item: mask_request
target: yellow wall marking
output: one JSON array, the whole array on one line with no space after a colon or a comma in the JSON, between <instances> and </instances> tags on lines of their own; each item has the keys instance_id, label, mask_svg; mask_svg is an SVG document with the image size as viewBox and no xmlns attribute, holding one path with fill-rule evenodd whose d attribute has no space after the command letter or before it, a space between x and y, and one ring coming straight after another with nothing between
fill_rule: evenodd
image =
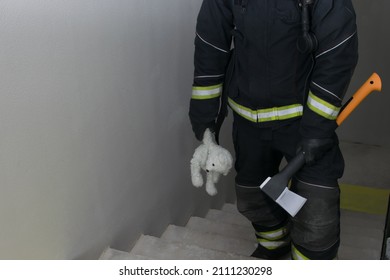
<instances>
[{"instance_id":1,"label":"yellow wall marking","mask_svg":"<svg viewBox=\"0 0 390 280\"><path fill-rule=\"evenodd\" d=\"M390 190L353 185L345 184L340 184L341 196L341 208L344 209L362 212L373 214L377 214L386 215L389 201L388 202Z\"/></svg>"}]
</instances>

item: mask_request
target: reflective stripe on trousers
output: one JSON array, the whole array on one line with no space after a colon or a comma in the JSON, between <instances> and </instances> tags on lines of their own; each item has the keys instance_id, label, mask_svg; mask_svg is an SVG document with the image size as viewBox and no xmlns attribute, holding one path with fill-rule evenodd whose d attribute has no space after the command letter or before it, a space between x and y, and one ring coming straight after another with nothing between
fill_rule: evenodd
<instances>
[{"instance_id":1,"label":"reflective stripe on trousers","mask_svg":"<svg viewBox=\"0 0 390 280\"><path fill-rule=\"evenodd\" d=\"M258 243L268 250L273 250L286 246L290 244L289 230L287 226L284 226L280 228L275 230L269 231L256 231L255 234L256 234Z\"/></svg>"},{"instance_id":2,"label":"reflective stripe on trousers","mask_svg":"<svg viewBox=\"0 0 390 280\"><path fill-rule=\"evenodd\" d=\"M291 258L294 260L311 260L308 257L304 256L303 252L302 254L292 243L291 248ZM333 259L333 260L337 260L338 258L337 254Z\"/></svg>"}]
</instances>

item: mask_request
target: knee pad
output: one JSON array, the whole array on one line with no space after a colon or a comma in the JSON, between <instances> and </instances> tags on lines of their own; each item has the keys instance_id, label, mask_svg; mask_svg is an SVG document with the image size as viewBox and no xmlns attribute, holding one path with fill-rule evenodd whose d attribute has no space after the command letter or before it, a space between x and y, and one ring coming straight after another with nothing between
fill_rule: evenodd
<instances>
[{"instance_id":1,"label":"knee pad","mask_svg":"<svg viewBox=\"0 0 390 280\"><path fill-rule=\"evenodd\" d=\"M288 214L276 203L262 192L258 186L244 186L236 184L237 210L243 215L250 221L253 223L265 226L270 227L277 225L286 220Z\"/></svg>"},{"instance_id":2,"label":"knee pad","mask_svg":"<svg viewBox=\"0 0 390 280\"><path fill-rule=\"evenodd\" d=\"M322 257L333 259L336 256L340 237L340 193L337 183L337 187L312 184L294 179L292 183L292 191L304 197L308 200L300 211L292 220L291 239L297 251L310 259Z\"/></svg>"}]
</instances>

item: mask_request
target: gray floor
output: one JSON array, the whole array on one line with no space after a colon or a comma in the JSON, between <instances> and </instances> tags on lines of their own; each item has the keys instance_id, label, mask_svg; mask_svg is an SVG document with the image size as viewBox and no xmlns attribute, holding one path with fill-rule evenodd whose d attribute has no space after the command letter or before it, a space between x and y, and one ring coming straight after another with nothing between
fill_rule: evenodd
<instances>
[{"instance_id":1,"label":"gray floor","mask_svg":"<svg viewBox=\"0 0 390 280\"><path fill-rule=\"evenodd\" d=\"M345 142L341 141L340 146L343 153L346 165L344 175L340 181L342 183L372 187L379 188L390 189L390 148L381 146L377 146L358 143Z\"/></svg>"}]
</instances>

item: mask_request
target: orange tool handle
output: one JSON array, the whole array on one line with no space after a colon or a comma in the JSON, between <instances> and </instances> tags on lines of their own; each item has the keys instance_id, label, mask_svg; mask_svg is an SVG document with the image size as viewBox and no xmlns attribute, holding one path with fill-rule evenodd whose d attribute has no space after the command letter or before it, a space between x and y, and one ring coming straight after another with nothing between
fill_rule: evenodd
<instances>
[{"instance_id":1,"label":"orange tool handle","mask_svg":"<svg viewBox=\"0 0 390 280\"><path fill-rule=\"evenodd\" d=\"M381 91L382 87L382 84L381 79L379 75L375 73L373 73L370 77L353 95L345 104L338 116L336 120L337 124L340 125L368 95L374 91Z\"/></svg>"}]
</instances>

